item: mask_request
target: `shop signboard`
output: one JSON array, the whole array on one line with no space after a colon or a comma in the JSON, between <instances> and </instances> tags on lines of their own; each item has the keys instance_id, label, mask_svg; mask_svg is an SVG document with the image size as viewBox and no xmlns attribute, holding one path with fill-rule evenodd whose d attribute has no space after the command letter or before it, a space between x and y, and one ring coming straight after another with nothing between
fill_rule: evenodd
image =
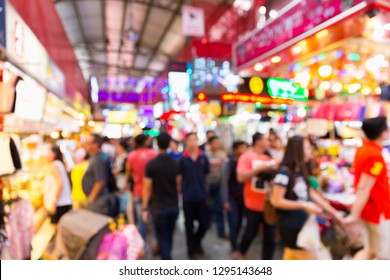
<instances>
[{"instance_id":1,"label":"shop signboard","mask_svg":"<svg viewBox=\"0 0 390 280\"><path fill-rule=\"evenodd\" d=\"M0 46L5 47L6 45L6 1L4 0L0 0Z\"/></svg>"},{"instance_id":2,"label":"shop signboard","mask_svg":"<svg viewBox=\"0 0 390 280\"><path fill-rule=\"evenodd\" d=\"M364 9L370 4L374 2L373 0L356 0L352 1L338 0L331 1L295 0L288 5L280 12L279 17L271 21L261 29L256 29L242 39L233 46L233 56L236 67L240 70L259 60L263 59L276 53L290 46L343 19Z\"/></svg>"},{"instance_id":3,"label":"shop signboard","mask_svg":"<svg viewBox=\"0 0 390 280\"><path fill-rule=\"evenodd\" d=\"M226 92L228 93L222 93L220 97L222 102L231 103L240 103L238 102L247 103L259 103L263 105L291 105L293 101L290 99L279 98L275 98L268 96L250 94L240 93L232 93Z\"/></svg>"},{"instance_id":4,"label":"shop signboard","mask_svg":"<svg viewBox=\"0 0 390 280\"><path fill-rule=\"evenodd\" d=\"M308 92L303 88L296 85L294 81L278 78L263 78L255 76L253 77L243 78L243 83L239 87L239 93L250 93L256 95L265 95L269 96L273 98L290 99L296 101L306 101L308 98Z\"/></svg>"},{"instance_id":5,"label":"shop signboard","mask_svg":"<svg viewBox=\"0 0 390 280\"><path fill-rule=\"evenodd\" d=\"M114 124L128 124L135 123L137 119L137 110L135 109L131 109L133 110L125 111L110 111L108 114L107 119L107 123Z\"/></svg>"},{"instance_id":6,"label":"shop signboard","mask_svg":"<svg viewBox=\"0 0 390 280\"><path fill-rule=\"evenodd\" d=\"M188 73L184 72L168 72L169 94L170 100L172 107L172 109L178 111L186 111L189 109L192 97L192 94L190 86L190 77Z\"/></svg>"},{"instance_id":7,"label":"shop signboard","mask_svg":"<svg viewBox=\"0 0 390 280\"><path fill-rule=\"evenodd\" d=\"M51 124L55 124L60 120L61 114L64 104L64 102L59 98L53 94L49 92L46 98L46 102L44 112L43 121L46 123Z\"/></svg>"},{"instance_id":8,"label":"shop signboard","mask_svg":"<svg viewBox=\"0 0 390 280\"><path fill-rule=\"evenodd\" d=\"M65 94L65 77L63 73L57 65L50 58L48 62L47 73L47 80L46 84L49 89L62 98Z\"/></svg>"},{"instance_id":9,"label":"shop signboard","mask_svg":"<svg viewBox=\"0 0 390 280\"><path fill-rule=\"evenodd\" d=\"M6 49L7 55L11 62L13 62L23 69L23 71L30 75L43 84L46 84L47 78L47 69L49 58L46 50L12 5L7 2L6 17Z\"/></svg>"}]
</instances>

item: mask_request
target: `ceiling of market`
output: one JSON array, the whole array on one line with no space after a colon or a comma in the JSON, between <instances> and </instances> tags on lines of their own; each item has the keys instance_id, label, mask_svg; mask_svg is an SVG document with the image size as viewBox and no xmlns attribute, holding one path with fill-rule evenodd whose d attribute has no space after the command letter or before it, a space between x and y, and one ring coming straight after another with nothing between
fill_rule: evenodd
<instances>
[{"instance_id":1,"label":"ceiling of market","mask_svg":"<svg viewBox=\"0 0 390 280\"><path fill-rule=\"evenodd\" d=\"M92 76L96 76L101 83L104 77L123 76L134 77L159 76L166 70L169 63L173 61L184 49L190 40L182 32L182 26L181 9L183 5L190 5L204 8L206 25L215 15L222 6L229 6L235 1L231 0L54 0L68 37L75 49L75 53L86 81Z\"/></svg>"}]
</instances>

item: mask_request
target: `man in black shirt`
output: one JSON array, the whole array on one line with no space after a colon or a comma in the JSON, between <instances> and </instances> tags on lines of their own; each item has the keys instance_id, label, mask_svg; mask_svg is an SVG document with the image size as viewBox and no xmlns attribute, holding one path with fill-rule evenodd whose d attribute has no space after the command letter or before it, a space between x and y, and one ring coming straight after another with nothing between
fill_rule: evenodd
<instances>
[{"instance_id":1,"label":"man in black shirt","mask_svg":"<svg viewBox=\"0 0 390 280\"><path fill-rule=\"evenodd\" d=\"M179 165L177 161L168 155L167 150L171 140L170 136L163 132L157 139L160 152L158 156L147 164L146 168L142 198L143 212L142 214L145 224L148 219L148 211L152 214L161 254L163 260L172 260L171 252L175 227L179 212L178 203L178 193Z\"/></svg>"}]
</instances>

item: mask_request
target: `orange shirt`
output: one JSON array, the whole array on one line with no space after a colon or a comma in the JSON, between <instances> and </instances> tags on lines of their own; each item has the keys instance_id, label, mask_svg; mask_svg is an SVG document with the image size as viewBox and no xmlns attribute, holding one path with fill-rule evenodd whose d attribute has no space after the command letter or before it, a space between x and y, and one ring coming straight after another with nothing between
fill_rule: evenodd
<instances>
[{"instance_id":1,"label":"orange shirt","mask_svg":"<svg viewBox=\"0 0 390 280\"><path fill-rule=\"evenodd\" d=\"M390 219L390 190L385 160L382 154L382 147L371 141L365 140L363 146L357 150L354 163L355 183L355 188L357 188L361 175L365 173L376 178L376 182L371 191L369 199L362 212L361 219L370 223L379 224L382 215L384 215L385 219Z\"/></svg>"},{"instance_id":2,"label":"orange shirt","mask_svg":"<svg viewBox=\"0 0 390 280\"><path fill-rule=\"evenodd\" d=\"M262 212L264 208L267 193L265 189L256 189L256 178L251 179L246 181L244 188L244 202L246 208L253 211ZM261 164L265 164L273 159L265 155L260 155L251 149L250 149L240 157L238 163L237 168L237 172L248 171L255 169L257 165Z\"/></svg>"}]
</instances>

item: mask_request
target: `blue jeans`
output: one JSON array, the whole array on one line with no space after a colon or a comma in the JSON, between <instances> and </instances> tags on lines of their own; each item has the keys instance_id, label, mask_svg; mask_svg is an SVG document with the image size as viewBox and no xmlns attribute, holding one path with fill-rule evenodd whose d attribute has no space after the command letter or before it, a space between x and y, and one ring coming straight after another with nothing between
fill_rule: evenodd
<instances>
[{"instance_id":1,"label":"blue jeans","mask_svg":"<svg viewBox=\"0 0 390 280\"><path fill-rule=\"evenodd\" d=\"M224 215L222 203L221 192L220 185L218 184L211 184L209 188L209 201L208 203L211 210L212 216L215 220L217 229L217 232L219 237L223 237L225 234L225 228Z\"/></svg>"},{"instance_id":2,"label":"blue jeans","mask_svg":"<svg viewBox=\"0 0 390 280\"><path fill-rule=\"evenodd\" d=\"M165 209L156 210L152 211L153 219L161 256L163 260L171 260L172 258L171 254L173 241L173 236L179 212L178 208L169 208Z\"/></svg>"},{"instance_id":3,"label":"blue jeans","mask_svg":"<svg viewBox=\"0 0 390 280\"><path fill-rule=\"evenodd\" d=\"M230 197L229 202L231 206L231 211L227 213L230 235L230 239L231 243L232 251L237 251L239 250L238 239L239 234L242 224L245 208L243 198L237 198Z\"/></svg>"},{"instance_id":4,"label":"blue jeans","mask_svg":"<svg viewBox=\"0 0 390 280\"><path fill-rule=\"evenodd\" d=\"M134 197L134 205L135 215L139 233L145 241L146 243L147 231L147 225L143 222L142 215L142 199L137 197Z\"/></svg>"}]
</instances>

